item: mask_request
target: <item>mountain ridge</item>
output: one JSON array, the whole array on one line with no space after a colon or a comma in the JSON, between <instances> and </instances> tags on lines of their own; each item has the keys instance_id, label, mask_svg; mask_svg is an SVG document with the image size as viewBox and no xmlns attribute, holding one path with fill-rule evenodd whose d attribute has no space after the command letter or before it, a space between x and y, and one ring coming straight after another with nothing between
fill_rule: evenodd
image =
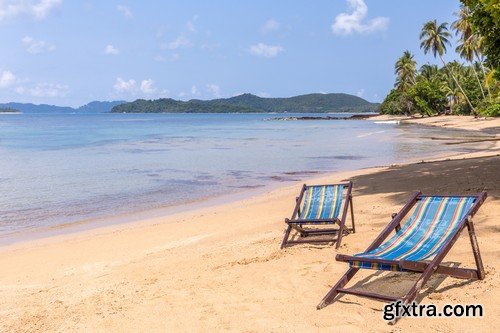
<instances>
[{"instance_id":1,"label":"mountain ridge","mask_svg":"<svg viewBox=\"0 0 500 333\"><path fill-rule=\"evenodd\" d=\"M357 96L343 93L332 93L328 94L314 93L289 97L271 98L261 97L248 93L226 98L221 98L210 100L193 99L186 101L175 100L171 98L167 98L152 100L139 99L132 102L124 103L113 107L111 113L255 113L274 112L281 113L286 112L309 113L346 112L373 112L378 110L378 103L371 103Z\"/></svg>"},{"instance_id":2,"label":"mountain ridge","mask_svg":"<svg viewBox=\"0 0 500 333\"><path fill-rule=\"evenodd\" d=\"M47 104L20 103L16 102L0 103L0 108L9 108L18 110L23 113L92 113L105 113L110 112L113 107L127 102L125 101L93 101L86 104L76 108L71 107L67 106L59 106Z\"/></svg>"}]
</instances>

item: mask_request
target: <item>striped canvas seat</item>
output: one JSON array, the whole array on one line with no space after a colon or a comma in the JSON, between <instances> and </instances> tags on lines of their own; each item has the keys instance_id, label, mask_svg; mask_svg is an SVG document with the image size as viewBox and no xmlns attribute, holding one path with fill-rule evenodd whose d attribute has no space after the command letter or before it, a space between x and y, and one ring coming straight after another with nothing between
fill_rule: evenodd
<instances>
[{"instance_id":1,"label":"striped canvas seat","mask_svg":"<svg viewBox=\"0 0 500 333\"><path fill-rule=\"evenodd\" d=\"M299 220L323 220L337 218L339 214L342 204L344 185L335 185L308 186L305 191L302 205L299 216Z\"/></svg>"},{"instance_id":2,"label":"striped canvas seat","mask_svg":"<svg viewBox=\"0 0 500 333\"><path fill-rule=\"evenodd\" d=\"M351 267L364 268L383 270L401 270L398 264L393 265L376 263L364 262L363 258L372 259L378 259L398 261L402 260L411 261L418 261L428 259L432 257L439 252L447 240L454 235L458 228L461 220L474 203L475 197L434 197L430 196L421 198L412 214L404 226L391 238L373 250L366 252L355 254L354 257L359 257L359 261L350 261Z\"/></svg>"},{"instance_id":3,"label":"striped canvas seat","mask_svg":"<svg viewBox=\"0 0 500 333\"><path fill-rule=\"evenodd\" d=\"M296 198L296 202L292 215L290 219L286 218L285 222L287 225L281 246L282 250L287 244L312 243L327 243L334 242L337 248L339 247L343 236L355 232L354 215L352 208L352 181L346 181L341 183L320 185L311 185L303 184L299 194ZM352 227L346 227L345 222L350 208ZM296 232L290 240L292 229ZM334 227L327 227L334 224L339 225Z\"/></svg>"}]
</instances>

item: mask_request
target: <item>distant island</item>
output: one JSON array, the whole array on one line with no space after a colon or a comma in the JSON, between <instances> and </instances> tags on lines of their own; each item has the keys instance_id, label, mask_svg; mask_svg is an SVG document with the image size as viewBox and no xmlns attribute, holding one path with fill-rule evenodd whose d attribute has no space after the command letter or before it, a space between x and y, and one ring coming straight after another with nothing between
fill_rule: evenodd
<instances>
[{"instance_id":1,"label":"distant island","mask_svg":"<svg viewBox=\"0 0 500 333\"><path fill-rule=\"evenodd\" d=\"M357 96L341 93L334 93L326 94L316 93L284 98L266 98L247 93L233 97L208 100L193 99L188 101L175 100L170 98L152 100L139 99L132 102L120 101L94 101L79 107L59 106L54 105L10 102L6 103L0 103L0 112L9 113L26 113L30 114L37 113L119 113L282 113L286 112L295 113L313 113L346 112L358 113L369 112L378 112L379 103L371 103Z\"/></svg>"},{"instance_id":2,"label":"distant island","mask_svg":"<svg viewBox=\"0 0 500 333\"><path fill-rule=\"evenodd\" d=\"M111 110L112 113L266 113L281 113L285 112L308 113L349 112L377 112L379 103L371 103L359 97L342 93L337 93L323 94L317 93L302 95L286 98L265 98L247 93L229 98L224 98L209 100L204 100L194 99L187 101L183 101L166 98L154 100L149 100L139 99L133 102L129 102L114 106Z\"/></svg>"},{"instance_id":3,"label":"distant island","mask_svg":"<svg viewBox=\"0 0 500 333\"><path fill-rule=\"evenodd\" d=\"M110 112L113 107L120 104L127 102L123 101L94 101L84 105L76 108L65 106L60 106L44 104L20 103L13 102L5 103L0 103L0 109L16 110L17 112L28 113L103 113Z\"/></svg>"},{"instance_id":4,"label":"distant island","mask_svg":"<svg viewBox=\"0 0 500 333\"><path fill-rule=\"evenodd\" d=\"M0 113L16 114L21 113L19 110L13 108L1 107L0 108Z\"/></svg>"}]
</instances>

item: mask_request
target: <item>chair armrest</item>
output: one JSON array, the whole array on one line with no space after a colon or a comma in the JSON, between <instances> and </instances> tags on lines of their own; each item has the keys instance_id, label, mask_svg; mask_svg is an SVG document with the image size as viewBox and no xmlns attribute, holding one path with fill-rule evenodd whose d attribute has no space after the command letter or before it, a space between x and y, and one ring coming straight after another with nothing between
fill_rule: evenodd
<instances>
[{"instance_id":1,"label":"chair armrest","mask_svg":"<svg viewBox=\"0 0 500 333\"><path fill-rule=\"evenodd\" d=\"M401 225L402 224L398 223L397 224L395 227L395 231L396 233L400 231L401 229ZM397 215L397 213L394 213L391 216L393 220Z\"/></svg>"}]
</instances>

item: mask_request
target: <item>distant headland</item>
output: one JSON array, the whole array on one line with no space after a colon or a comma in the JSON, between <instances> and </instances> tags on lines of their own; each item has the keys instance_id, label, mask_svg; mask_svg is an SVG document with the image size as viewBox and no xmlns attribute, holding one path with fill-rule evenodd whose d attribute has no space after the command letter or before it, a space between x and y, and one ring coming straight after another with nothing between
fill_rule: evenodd
<instances>
[{"instance_id":1,"label":"distant headland","mask_svg":"<svg viewBox=\"0 0 500 333\"><path fill-rule=\"evenodd\" d=\"M111 111L114 113L282 113L286 112L307 113L352 112L374 112L378 110L379 104L369 102L357 96L341 93L332 93L326 94L316 93L284 98L266 98L247 93L233 97L208 100L193 99L188 101L183 101L166 98L154 100L149 100L139 99L135 101L114 106Z\"/></svg>"},{"instance_id":2,"label":"distant headland","mask_svg":"<svg viewBox=\"0 0 500 333\"><path fill-rule=\"evenodd\" d=\"M353 113L378 112L379 103L372 103L360 97L343 93L314 93L282 98L266 98L246 93L237 96L208 100L193 99L186 101L165 98L153 100L138 99L132 102L122 101L94 101L79 107L60 106L45 104L21 103L14 102L0 103L0 110L6 113L62 113L147 113L286 113L333 113L340 112Z\"/></svg>"},{"instance_id":3,"label":"distant headland","mask_svg":"<svg viewBox=\"0 0 500 333\"><path fill-rule=\"evenodd\" d=\"M0 107L0 114L19 114L22 113L18 110L17 109L4 107Z\"/></svg>"},{"instance_id":4,"label":"distant headland","mask_svg":"<svg viewBox=\"0 0 500 333\"><path fill-rule=\"evenodd\" d=\"M127 102L124 101L94 101L79 107L75 108L67 106L60 106L45 104L20 103L14 102L4 103L0 103L0 109L5 110L14 110L18 113L89 113L103 113L110 112L113 107L120 104Z\"/></svg>"}]
</instances>

